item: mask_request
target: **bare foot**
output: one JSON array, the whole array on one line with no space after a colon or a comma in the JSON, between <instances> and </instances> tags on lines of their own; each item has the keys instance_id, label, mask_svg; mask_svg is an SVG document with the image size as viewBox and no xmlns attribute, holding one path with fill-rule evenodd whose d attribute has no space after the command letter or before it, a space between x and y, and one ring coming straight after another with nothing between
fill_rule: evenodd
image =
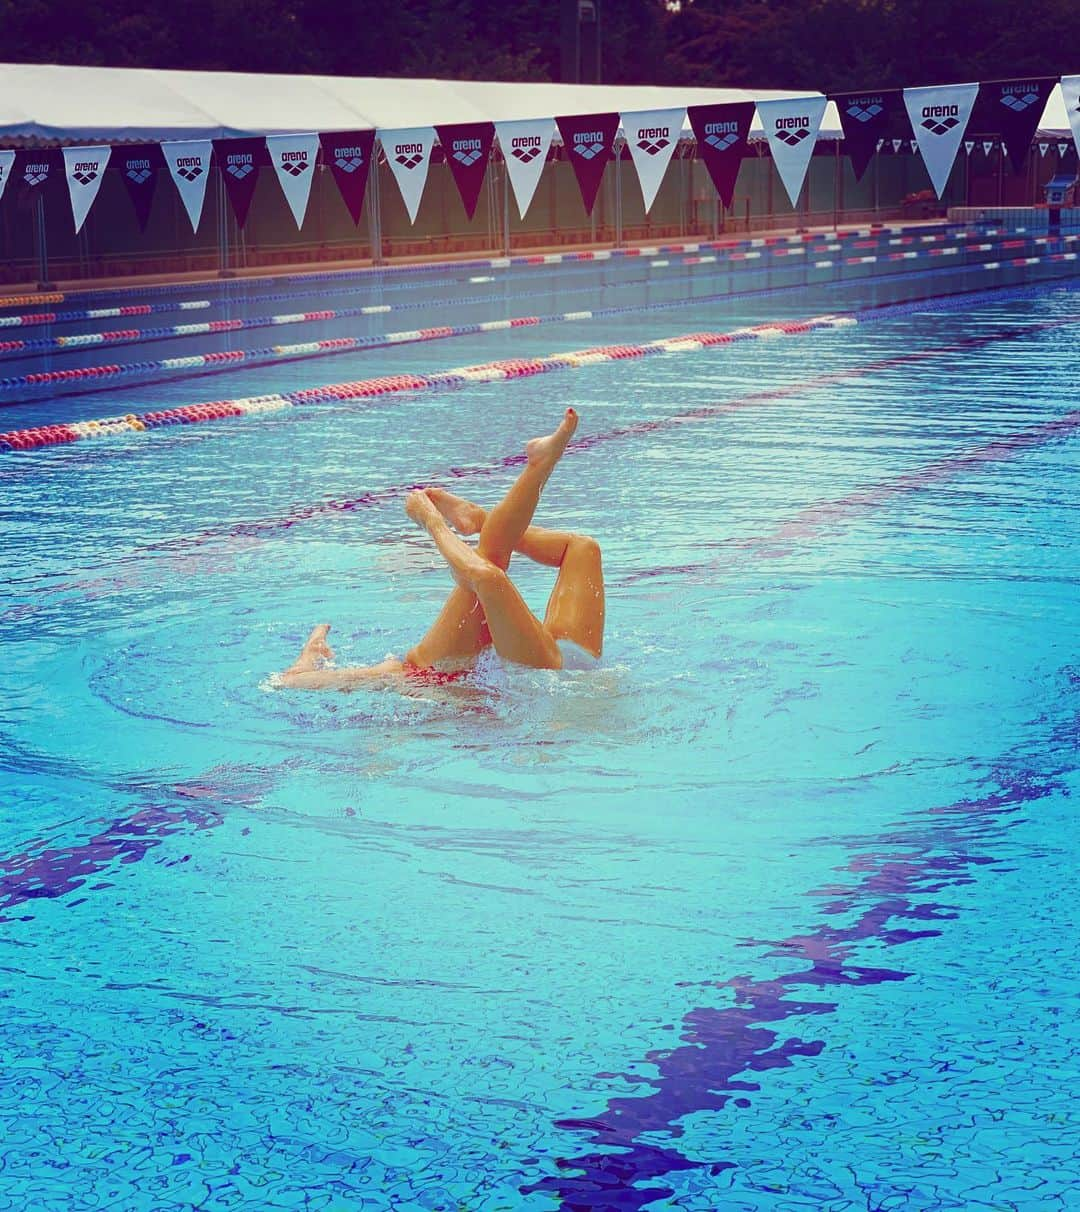
<instances>
[{"instance_id":1,"label":"bare foot","mask_svg":"<svg viewBox=\"0 0 1080 1212\"><path fill-rule=\"evenodd\" d=\"M330 628L330 624L320 624L315 627L304 644L296 661L285 673L309 672L318 668L320 662L333 660L334 653L326 641L326 637Z\"/></svg>"},{"instance_id":2,"label":"bare foot","mask_svg":"<svg viewBox=\"0 0 1080 1212\"><path fill-rule=\"evenodd\" d=\"M482 507L442 489L432 488L425 491L445 519L461 536L468 536L479 533L487 515Z\"/></svg>"},{"instance_id":3,"label":"bare foot","mask_svg":"<svg viewBox=\"0 0 1080 1212\"><path fill-rule=\"evenodd\" d=\"M553 466L563 453L577 427L579 418L574 408L568 408L560 425L551 435L530 440L526 445L526 453L529 463Z\"/></svg>"},{"instance_id":4,"label":"bare foot","mask_svg":"<svg viewBox=\"0 0 1080 1212\"><path fill-rule=\"evenodd\" d=\"M430 530L432 524L442 523L442 515L426 492L419 490L413 490L406 495L404 508L408 516L420 526Z\"/></svg>"}]
</instances>

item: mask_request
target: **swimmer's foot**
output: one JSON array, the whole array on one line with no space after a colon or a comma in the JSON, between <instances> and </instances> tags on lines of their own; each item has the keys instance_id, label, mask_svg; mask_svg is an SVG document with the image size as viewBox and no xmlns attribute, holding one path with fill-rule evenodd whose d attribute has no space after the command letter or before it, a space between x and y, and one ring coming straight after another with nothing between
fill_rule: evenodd
<instances>
[{"instance_id":1,"label":"swimmer's foot","mask_svg":"<svg viewBox=\"0 0 1080 1212\"><path fill-rule=\"evenodd\" d=\"M480 533L487 513L481 506L439 488L431 488L426 490L427 495L447 522L461 535L468 536Z\"/></svg>"},{"instance_id":2,"label":"swimmer's foot","mask_svg":"<svg viewBox=\"0 0 1080 1212\"><path fill-rule=\"evenodd\" d=\"M287 670L286 674L294 673L309 672L318 668L322 662L331 661L334 655L326 640L327 635L330 628L330 624L320 624L313 629L301 650L296 662Z\"/></svg>"},{"instance_id":3,"label":"swimmer's foot","mask_svg":"<svg viewBox=\"0 0 1080 1212\"><path fill-rule=\"evenodd\" d=\"M526 454L529 463L552 468L562 455L578 425L578 415L573 408L568 408L561 423L553 434L530 440L526 445Z\"/></svg>"},{"instance_id":4,"label":"swimmer's foot","mask_svg":"<svg viewBox=\"0 0 1080 1212\"><path fill-rule=\"evenodd\" d=\"M447 563L454 579L461 588L472 590L477 580L490 570L490 564L450 530L442 515L428 495L421 490L414 490L407 495L405 501L405 511L412 520L428 531Z\"/></svg>"}]
</instances>

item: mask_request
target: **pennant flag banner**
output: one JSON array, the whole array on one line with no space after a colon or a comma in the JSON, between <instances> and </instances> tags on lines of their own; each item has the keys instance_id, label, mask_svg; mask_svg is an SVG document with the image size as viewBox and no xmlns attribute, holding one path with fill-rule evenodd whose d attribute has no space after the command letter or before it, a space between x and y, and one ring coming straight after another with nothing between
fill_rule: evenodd
<instances>
[{"instance_id":1,"label":"pennant flag banner","mask_svg":"<svg viewBox=\"0 0 1080 1212\"><path fill-rule=\"evenodd\" d=\"M1034 78L982 83L971 121L972 132L976 134L997 135L1001 137L1015 172L1023 172L1029 151L1049 96L1056 82L1054 78Z\"/></svg>"},{"instance_id":2,"label":"pennant flag banner","mask_svg":"<svg viewBox=\"0 0 1080 1212\"><path fill-rule=\"evenodd\" d=\"M429 127L379 131L379 138L405 204L411 223L415 222L428 174L431 150L435 139L435 130Z\"/></svg>"},{"instance_id":3,"label":"pennant flag banner","mask_svg":"<svg viewBox=\"0 0 1080 1212\"><path fill-rule=\"evenodd\" d=\"M347 132L327 133L319 135L324 163L329 166L331 173L355 226L359 225L373 153L375 134L374 129Z\"/></svg>"},{"instance_id":4,"label":"pennant flag banner","mask_svg":"<svg viewBox=\"0 0 1080 1212\"><path fill-rule=\"evenodd\" d=\"M1038 146L1040 158L1044 158L1049 149L1049 143L1044 142L1040 142Z\"/></svg>"},{"instance_id":5,"label":"pennant flag banner","mask_svg":"<svg viewBox=\"0 0 1080 1212\"><path fill-rule=\"evenodd\" d=\"M0 200L2 198L8 182L13 174L15 157L16 153L11 150L0 151Z\"/></svg>"},{"instance_id":6,"label":"pennant flag banner","mask_svg":"<svg viewBox=\"0 0 1080 1212\"><path fill-rule=\"evenodd\" d=\"M785 99L757 102L757 108L777 170L793 207L797 206L828 99L822 96L799 99Z\"/></svg>"},{"instance_id":7,"label":"pennant flag banner","mask_svg":"<svg viewBox=\"0 0 1080 1212\"><path fill-rule=\"evenodd\" d=\"M165 164L159 144L119 145L113 148L109 164L111 170L118 171L130 197L140 229L145 232L156 188L158 170Z\"/></svg>"},{"instance_id":8,"label":"pennant flag banner","mask_svg":"<svg viewBox=\"0 0 1080 1212\"><path fill-rule=\"evenodd\" d=\"M979 89L978 83L972 83L904 89L904 99L913 130L932 184L940 201L965 134Z\"/></svg>"},{"instance_id":9,"label":"pennant flag banner","mask_svg":"<svg viewBox=\"0 0 1080 1212\"><path fill-rule=\"evenodd\" d=\"M892 146L894 154L898 154L903 146L903 139L892 139Z\"/></svg>"},{"instance_id":10,"label":"pennant flag banner","mask_svg":"<svg viewBox=\"0 0 1080 1212\"><path fill-rule=\"evenodd\" d=\"M468 220L473 219L487 170L495 131L494 123L489 122L437 126L436 131L452 175L460 195Z\"/></svg>"},{"instance_id":11,"label":"pennant flag banner","mask_svg":"<svg viewBox=\"0 0 1080 1212\"><path fill-rule=\"evenodd\" d=\"M844 137L844 149L850 157L856 181L861 180L875 151L883 139L899 128L902 122L906 128L906 115L900 89L867 92L832 94L829 99L836 104Z\"/></svg>"},{"instance_id":12,"label":"pennant flag banner","mask_svg":"<svg viewBox=\"0 0 1080 1212\"><path fill-rule=\"evenodd\" d=\"M993 141L982 141L982 147L984 154L989 157L993 151L994 145Z\"/></svg>"},{"instance_id":13,"label":"pennant flag banner","mask_svg":"<svg viewBox=\"0 0 1080 1212\"><path fill-rule=\"evenodd\" d=\"M193 232L198 229L203 209L212 153L212 143L208 140L162 142L161 151L189 218Z\"/></svg>"},{"instance_id":14,"label":"pennant flag banner","mask_svg":"<svg viewBox=\"0 0 1080 1212\"><path fill-rule=\"evenodd\" d=\"M110 146L95 146L91 147L64 147L63 152L66 177L72 209L75 232L79 232L100 189L104 172L108 164L112 150Z\"/></svg>"},{"instance_id":15,"label":"pennant flag banner","mask_svg":"<svg viewBox=\"0 0 1080 1212\"><path fill-rule=\"evenodd\" d=\"M260 138L213 140L215 157L238 227L244 229L258 180L258 170L265 163L266 155L265 139Z\"/></svg>"},{"instance_id":16,"label":"pennant flag banner","mask_svg":"<svg viewBox=\"0 0 1080 1212\"><path fill-rule=\"evenodd\" d=\"M298 229L302 228L310 194L319 147L319 138L317 134L308 134L267 136L265 140L266 149Z\"/></svg>"},{"instance_id":17,"label":"pennant flag banner","mask_svg":"<svg viewBox=\"0 0 1080 1212\"><path fill-rule=\"evenodd\" d=\"M964 146L965 152L969 157L975 148L975 140L964 140Z\"/></svg>"},{"instance_id":18,"label":"pennant flag banner","mask_svg":"<svg viewBox=\"0 0 1080 1212\"><path fill-rule=\"evenodd\" d=\"M704 163L725 209L730 209L733 201L735 185L741 163L747 153L749 129L754 117L755 107L753 101L736 103L694 106L689 107L687 114L697 142L697 155Z\"/></svg>"},{"instance_id":19,"label":"pennant flag banner","mask_svg":"<svg viewBox=\"0 0 1080 1212\"><path fill-rule=\"evenodd\" d=\"M550 147L555 128L552 118L520 121L507 121L494 123L521 220L525 217L535 193Z\"/></svg>"},{"instance_id":20,"label":"pennant flag banner","mask_svg":"<svg viewBox=\"0 0 1080 1212\"><path fill-rule=\"evenodd\" d=\"M62 158L55 149L35 149L33 150L21 150L16 153L15 165L13 175L25 192L35 196L40 192L48 191L58 184L64 171Z\"/></svg>"},{"instance_id":21,"label":"pennant flag banner","mask_svg":"<svg viewBox=\"0 0 1080 1212\"><path fill-rule=\"evenodd\" d=\"M686 115L684 108L625 113L622 116L622 124L632 160L635 166L642 191L646 215L651 208L679 140Z\"/></svg>"},{"instance_id":22,"label":"pennant flag banner","mask_svg":"<svg viewBox=\"0 0 1080 1212\"><path fill-rule=\"evenodd\" d=\"M1077 151L1080 155L1080 75L1062 77L1060 82L1064 102ZM1059 154L1063 156L1068 145L1058 144Z\"/></svg>"},{"instance_id":23,"label":"pennant flag banner","mask_svg":"<svg viewBox=\"0 0 1080 1212\"><path fill-rule=\"evenodd\" d=\"M591 215L606 165L612 157L612 148L620 120L618 113L594 114L557 117L556 121L566 152L578 182L586 212Z\"/></svg>"}]
</instances>

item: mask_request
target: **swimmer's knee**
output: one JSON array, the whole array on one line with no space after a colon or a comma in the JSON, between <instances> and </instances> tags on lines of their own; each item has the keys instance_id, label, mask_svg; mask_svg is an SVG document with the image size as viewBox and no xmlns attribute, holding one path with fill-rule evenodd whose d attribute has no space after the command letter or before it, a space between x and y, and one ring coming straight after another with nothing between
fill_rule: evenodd
<instances>
[{"instance_id":1,"label":"swimmer's knee","mask_svg":"<svg viewBox=\"0 0 1080 1212\"><path fill-rule=\"evenodd\" d=\"M592 559L599 560L601 556L601 549L599 543L590 536L572 534L568 547L583 556Z\"/></svg>"},{"instance_id":2,"label":"swimmer's knee","mask_svg":"<svg viewBox=\"0 0 1080 1212\"><path fill-rule=\"evenodd\" d=\"M471 575L477 591L497 591L509 583L509 576L505 570L488 560L483 560Z\"/></svg>"}]
</instances>

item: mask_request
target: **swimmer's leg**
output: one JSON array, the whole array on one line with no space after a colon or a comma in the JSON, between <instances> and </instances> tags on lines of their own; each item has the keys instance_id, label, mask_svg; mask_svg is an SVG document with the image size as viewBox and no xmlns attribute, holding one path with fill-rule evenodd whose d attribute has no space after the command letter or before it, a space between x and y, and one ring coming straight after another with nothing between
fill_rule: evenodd
<instances>
[{"instance_id":1,"label":"swimmer's leg","mask_svg":"<svg viewBox=\"0 0 1080 1212\"><path fill-rule=\"evenodd\" d=\"M600 547L596 541L586 536L529 526L515 547L515 552L538 563L559 569L559 574L549 601L544 621L547 629L556 639L570 640L597 658L601 655L605 614L604 586ZM440 489L428 489L427 493L444 517L462 534L479 533L487 515L481 506Z\"/></svg>"},{"instance_id":2,"label":"swimmer's leg","mask_svg":"<svg viewBox=\"0 0 1080 1212\"><path fill-rule=\"evenodd\" d=\"M528 608L505 571L453 534L429 497L421 491L409 493L405 508L412 518L428 530L460 586L476 594L483 609L495 649L504 658L524 665L541 668L561 668L561 654L553 638Z\"/></svg>"},{"instance_id":3,"label":"swimmer's leg","mask_svg":"<svg viewBox=\"0 0 1080 1212\"><path fill-rule=\"evenodd\" d=\"M578 424L577 414L572 408L568 408L560 425L552 435L531 440L526 447L526 465L501 502L488 512L479 533L477 553L501 569L508 567L512 552L531 522L539 501L540 493L562 455Z\"/></svg>"},{"instance_id":4,"label":"swimmer's leg","mask_svg":"<svg viewBox=\"0 0 1080 1212\"><path fill-rule=\"evenodd\" d=\"M321 668L321 662L332 659L334 653L325 640L330 624L322 624L315 627L302 648L296 662L279 676L277 684L284 688L318 690L350 690L366 682L392 676L401 672L403 667L402 662L395 659L389 659L371 667L355 667L337 670Z\"/></svg>"},{"instance_id":5,"label":"swimmer's leg","mask_svg":"<svg viewBox=\"0 0 1080 1212\"><path fill-rule=\"evenodd\" d=\"M436 620L420 642L407 653L406 662L420 668L427 668L446 661L467 661L477 656L492 643L483 609L475 593L458 585L449 596Z\"/></svg>"}]
</instances>

